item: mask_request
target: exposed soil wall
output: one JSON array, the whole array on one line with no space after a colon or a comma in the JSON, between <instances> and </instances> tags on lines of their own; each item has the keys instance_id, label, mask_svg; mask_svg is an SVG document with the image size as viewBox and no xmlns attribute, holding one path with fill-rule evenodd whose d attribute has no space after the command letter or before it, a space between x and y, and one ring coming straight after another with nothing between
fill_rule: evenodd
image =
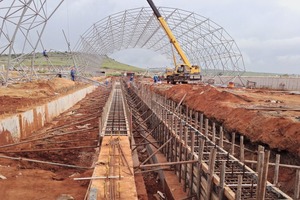
<instances>
[{"instance_id":1,"label":"exposed soil wall","mask_svg":"<svg viewBox=\"0 0 300 200\"><path fill-rule=\"evenodd\" d=\"M151 89L177 102L179 102L185 94L187 94L183 102L183 105L187 105L188 107L202 112L209 118L214 118L223 124L228 131L234 131L243 134L253 142L260 142L269 145L272 149L285 150L300 157L300 123L297 118L300 114L299 112L289 111L269 111L257 109L250 109L254 106L275 106L279 108L288 106L293 107L300 106L300 95L296 95L277 92L273 94L263 90L261 91L255 90L247 91L247 93L239 91L238 89L220 89L207 85L172 85L161 84L159 85L152 85ZM275 100L284 103L279 104L275 104L268 102Z\"/></svg>"}]
</instances>

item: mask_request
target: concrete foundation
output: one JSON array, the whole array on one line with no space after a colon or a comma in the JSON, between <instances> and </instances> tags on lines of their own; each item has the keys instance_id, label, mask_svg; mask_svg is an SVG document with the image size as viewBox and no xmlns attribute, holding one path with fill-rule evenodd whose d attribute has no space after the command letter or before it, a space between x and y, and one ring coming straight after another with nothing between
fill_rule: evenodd
<instances>
[{"instance_id":1,"label":"concrete foundation","mask_svg":"<svg viewBox=\"0 0 300 200\"><path fill-rule=\"evenodd\" d=\"M34 108L21 113L16 114L6 118L0 120L0 145L3 145L11 143L17 142L21 139L23 139L30 135L35 131L41 128L47 123L52 121L52 119L73 106L96 88L95 86L89 86L89 87L82 89L71 94L66 95L43 105L42 106L38 106Z\"/></svg>"}]
</instances>

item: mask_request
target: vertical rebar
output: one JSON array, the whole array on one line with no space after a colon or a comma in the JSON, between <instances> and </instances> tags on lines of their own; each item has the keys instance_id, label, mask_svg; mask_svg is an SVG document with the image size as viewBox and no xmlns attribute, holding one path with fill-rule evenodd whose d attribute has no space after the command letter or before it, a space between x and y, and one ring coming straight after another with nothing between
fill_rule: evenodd
<instances>
[{"instance_id":1,"label":"vertical rebar","mask_svg":"<svg viewBox=\"0 0 300 200\"><path fill-rule=\"evenodd\" d=\"M212 148L210 152L209 167L209 172L207 184L207 188L206 195L207 193L206 200L210 200L211 199L212 191L212 184L214 183L212 183L214 171L215 166L215 162L217 151L217 149L216 148Z\"/></svg>"},{"instance_id":2,"label":"vertical rebar","mask_svg":"<svg viewBox=\"0 0 300 200\"><path fill-rule=\"evenodd\" d=\"M193 155L194 154L195 140L195 132L193 131L191 131L191 154Z\"/></svg>"},{"instance_id":3,"label":"vertical rebar","mask_svg":"<svg viewBox=\"0 0 300 200\"><path fill-rule=\"evenodd\" d=\"M202 164L203 157L204 143L205 141L202 139L200 139L200 143L198 153L198 165L197 169L198 167L197 174L197 195L198 199L200 199L201 193L201 180Z\"/></svg>"},{"instance_id":4,"label":"vertical rebar","mask_svg":"<svg viewBox=\"0 0 300 200\"><path fill-rule=\"evenodd\" d=\"M212 125L212 142L215 143L215 139L216 129L215 122L213 122Z\"/></svg>"},{"instance_id":5,"label":"vertical rebar","mask_svg":"<svg viewBox=\"0 0 300 200\"><path fill-rule=\"evenodd\" d=\"M222 149L223 147L223 136L224 138L223 128L224 127L220 126L220 132L219 137L220 137L219 141L219 145Z\"/></svg>"},{"instance_id":6,"label":"vertical rebar","mask_svg":"<svg viewBox=\"0 0 300 200\"><path fill-rule=\"evenodd\" d=\"M240 158L241 162L244 162L244 136L240 136Z\"/></svg>"},{"instance_id":7,"label":"vertical rebar","mask_svg":"<svg viewBox=\"0 0 300 200\"><path fill-rule=\"evenodd\" d=\"M208 136L208 119L205 119L205 136Z\"/></svg>"},{"instance_id":8,"label":"vertical rebar","mask_svg":"<svg viewBox=\"0 0 300 200\"><path fill-rule=\"evenodd\" d=\"M299 168L296 172L295 185L294 195L294 199L299 199L300 197L300 172Z\"/></svg>"},{"instance_id":9,"label":"vertical rebar","mask_svg":"<svg viewBox=\"0 0 300 200\"><path fill-rule=\"evenodd\" d=\"M200 129L199 129L202 134L203 132L203 121L204 117L202 112L200 115Z\"/></svg>"},{"instance_id":10,"label":"vertical rebar","mask_svg":"<svg viewBox=\"0 0 300 200\"><path fill-rule=\"evenodd\" d=\"M262 186L263 167L264 157L264 151L258 151L257 168L258 177L257 181L256 194L256 199L258 200L262 200L260 199L261 195L260 190Z\"/></svg>"},{"instance_id":11,"label":"vertical rebar","mask_svg":"<svg viewBox=\"0 0 300 200\"><path fill-rule=\"evenodd\" d=\"M195 111L195 118L194 125L197 130L199 129L199 112L197 111Z\"/></svg>"},{"instance_id":12,"label":"vertical rebar","mask_svg":"<svg viewBox=\"0 0 300 200\"><path fill-rule=\"evenodd\" d=\"M183 144L181 140L180 139L179 148L179 161L182 161L182 157L183 151L182 153ZM179 168L179 176L178 174L179 183L181 183L182 175L182 166L180 163ZM182 133L181 134L182 136Z\"/></svg>"},{"instance_id":13,"label":"vertical rebar","mask_svg":"<svg viewBox=\"0 0 300 200\"><path fill-rule=\"evenodd\" d=\"M270 151L266 151L265 158L263 161L264 164L263 169L262 181L260 193L261 193L261 200L265 199L266 189L267 181L268 169L269 163Z\"/></svg>"},{"instance_id":14,"label":"vertical rebar","mask_svg":"<svg viewBox=\"0 0 300 200\"><path fill-rule=\"evenodd\" d=\"M274 175L273 183L276 187L278 184L278 178L279 170L280 158L280 154L276 154L275 166Z\"/></svg>"},{"instance_id":15,"label":"vertical rebar","mask_svg":"<svg viewBox=\"0 0 300 200\"><path fill-rule=\"evenodd\" d=\"M235 147L235 132L232 132L231 145L231 154L234 155Z\"/></svg>"},{"instance_id":16,"label":"vertical rebar","mask_svg":"<svg viewBox=\"0 0 300 200\"><path fill-rule=\"evenodd\" d=\"M190 189L189 192L190 196L194 195L193 194L193 185L194 177L193 175L194 163L190 163L189 166L190 167L189 170L190 179L189 188ZM191 155L190 158L192 160L194 160L194 156L193 154L189 154Z\"/></svg>"},{"instance_id":17,"label":"vertical rebar","mask_svg":"<svg viewBox=\"0 0 300 200\"><path fill-rule=\"evenodd\" d=\"M185 155L184 156L184 160L187 161L188 159L188 126L186 126L184 130L184 144L185 142L184 151ZM187 183L188 185L187 176L187 165L188 167L187 163L182 165L184 165L184 190L186 193Z\"/></svg>"},{"instance_id":18,"label":"vertical rebar","mask_svg":"<svg viewBox=\"0 0 300 200\"><path fill-rule=\"evenodd\" d=\"M189 123L189 118L188 120L189 116L189 109L187 105L186 108L185 118L184 118L187 123Z\"/></svg>"},{"instance_id":19,"label":"vertical rebar","mask_svg":"<svg viewBox=\"0 0 300 200\"><path fill-rule=\"evenodd\" d=\"M235 200L241 200L242 192L242 178L243 180L242 175L238 175L238 183L237 190L235 198Z\"/></svg>"},{"instance_id":20,"label":"vertical rebar","mask_svg":"<svg viewBox=\"0 0 300 200\"><path fill-rule=\"evenodd\" d=\"M220 200L222 200L224 196L224 189L225 181L226 165L226 161L222 161L220 173L220 180L219 189L220 187L219 193L218 195Z\"/></svg>"},{"instance_id":21,"label":"vertical rebar","mask_svg":"<svg viewBox=\"0 0 300 200\"><path fill-rule=\"evenodd\" d=\"M193 109L190 109L189 114L189 121L192 126L193 124L193 116L192 118L193 114Z\"/></svg>"}]
</instances>

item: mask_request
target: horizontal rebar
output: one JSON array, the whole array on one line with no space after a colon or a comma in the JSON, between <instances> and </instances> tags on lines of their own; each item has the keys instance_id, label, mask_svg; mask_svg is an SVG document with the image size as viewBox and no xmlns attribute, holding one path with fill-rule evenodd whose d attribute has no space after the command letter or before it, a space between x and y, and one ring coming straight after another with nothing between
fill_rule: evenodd
<instances>
[{"instance_id":1,"label":"horizontal rebar","mask_svg":"<svg viewBox=\"0 0 300 200\"><path fill-rule=\"evenodd\" d=\"M43 161L39 160L31 159L20 157L16 157L4 156L0 155L0 158L14 160L25 161L39 163L52 165L65 167L74 168L87 169L91 169L91 167L85 167L73 165L57 163L55 162Z\"/></svg>"},{"instance_id":2,"label":"horizontal rebar","mask_svg":"<svg viewBox=\"0 0 300 200\"><path fill-rule=\"evenodd\" d=\"M182 164L195 163L199 161L196 160L189 160L185 161L173 162L157 163L153 164L140 165L139 168L146 168L151 167L166 166L177 165Z\"/></svg>"},{"instance_id":3,"label":"horizontal rebar","mask_svg":"<svg viewBox=\"0 0 300 200\"><path fill-rule=\"evenodd\" d=\"M96 148L99 146L95 146L95 145L93 146L83 146L73 147L61 148L57 148L41 149L34 149L28 150L12 151L0 151L0 153L19 153L34 152L50 151L57 151L66 150L81 149L92 148Z\"/></svg>"}]
</instances>

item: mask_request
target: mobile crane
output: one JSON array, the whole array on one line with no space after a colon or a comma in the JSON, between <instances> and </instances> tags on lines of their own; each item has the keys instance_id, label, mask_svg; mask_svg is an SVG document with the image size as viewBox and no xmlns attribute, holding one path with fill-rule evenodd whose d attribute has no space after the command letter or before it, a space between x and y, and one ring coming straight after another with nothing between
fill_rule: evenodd
<instances>
[{"instance_id":1,"label":"mobile crane","mask_svg":"<svg viewBox=\"0 0 300 200\"><path fill-rule=\"evenodd\" d=\"M175 56L173 55L174 59L175 69L171 71L169 69L166 74L167 82L168 83L176 84L177 82L180 83L188 83L189 80L201 80L200 69L201 68L197 65L191 65L187 57L178 42L176 38L173 34L167 23L163 17L161 15L157 8L154 4L152 0L147 0L148 3L152 9L154 13L164 30L180 57L183 63L178 65L177 65L175 60Z\"/></svg>"}]
</instances>

